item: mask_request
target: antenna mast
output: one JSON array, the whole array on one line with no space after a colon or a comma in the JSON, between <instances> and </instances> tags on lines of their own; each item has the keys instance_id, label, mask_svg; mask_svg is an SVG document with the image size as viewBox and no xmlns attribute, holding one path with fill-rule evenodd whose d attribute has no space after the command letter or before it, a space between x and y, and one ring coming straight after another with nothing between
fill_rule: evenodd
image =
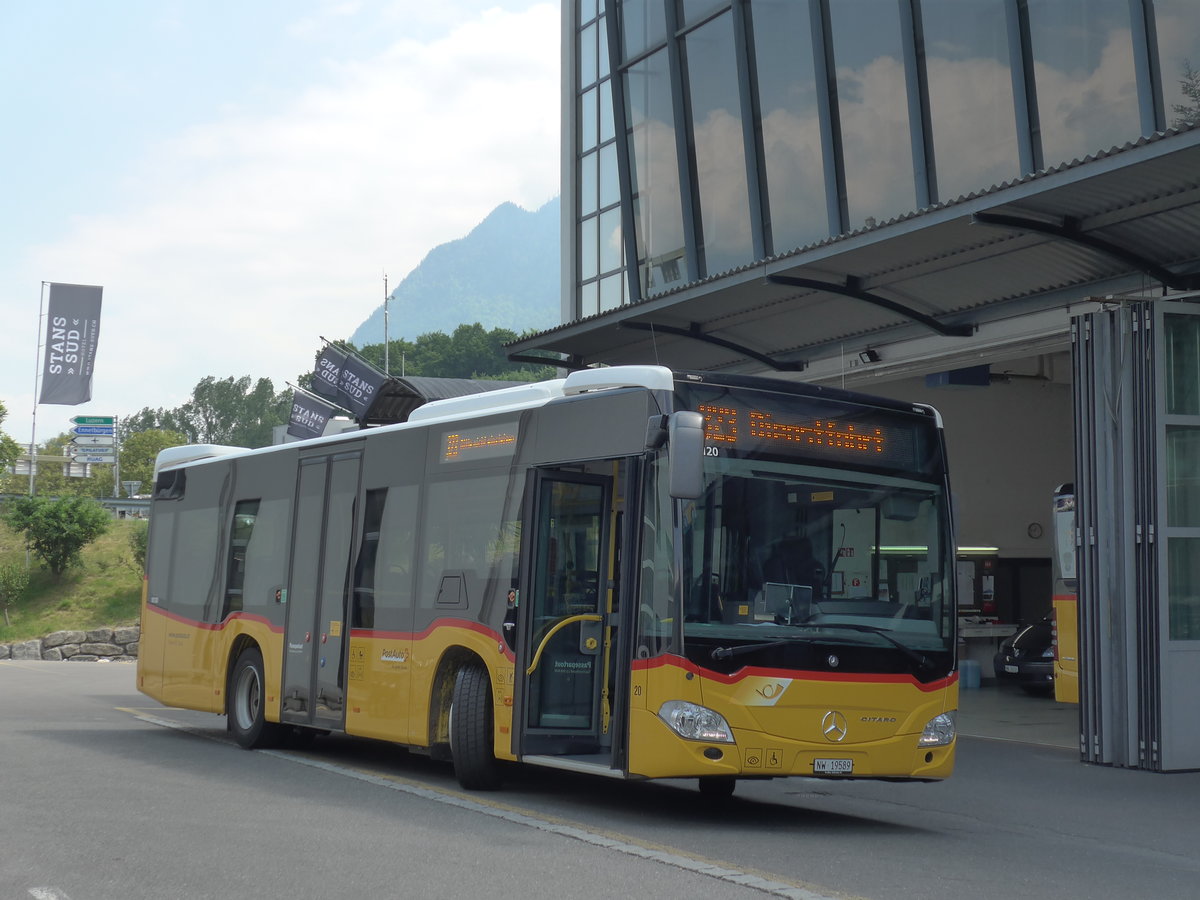
<instances>
[{"instance_id":1,"label":"antenna mast","mask_svg":"<svg viewBox=\"0 0 1200 900\"><path fill-rule=\"evenodd\" d=\"M384 371L386 375L390 376L389 356L389 308L388 279L386 271L383 274L384 298Z\"/></svg>"}]
</instances>

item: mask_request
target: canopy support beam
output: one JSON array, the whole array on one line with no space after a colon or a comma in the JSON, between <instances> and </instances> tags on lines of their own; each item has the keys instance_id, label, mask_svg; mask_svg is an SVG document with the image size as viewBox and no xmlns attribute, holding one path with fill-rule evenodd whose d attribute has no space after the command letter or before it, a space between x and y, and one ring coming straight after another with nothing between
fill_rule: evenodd
<instances>
[{"instance_id":1,"label":"canopy support beam","mask_svg":"<svg viewBox=\"0 0 1200 900\"><path fill-rule=\"evenodd\" d=\"M776 371L796 372L803 371L806 366L805 361L782 362L744 346L703 331L700 323L692 322L687 328L644 322L622 321L618 327L651 332L660 332L712 344L741 354L763 364Z\"/></svg>"},{"instance_id":2,"label":"canopy support beam","mask_svg":"<svg viewBox=\"0 0 1200 900\"><path fill-rule=\"evenodd\" d=\"M1200 289L1200 273L1178 274L1139 254L1104 239L1085 233L1080 229L1078 220L1072 217L1062 217L1061 224L1009 214L982 212L973 214L973 222L981 224L1041 233L1083 246L1126 263L1174 290L1185 291Z\"/></svg>"},{"instance_id":3,"label":"canopy support beam","mask_svg":"<svg viewBox=\"0 0 1200 900\"><path fill-rule=\"evenodd\" d=\"M859 287L859 279L852 276L848 277L845 284L814 279L783 275L768 275L767 279L770 283L810 289L850 297L898 314L921 324L941 335L951 337L965 337L974 333L974 326L969 324L959 325L945 325L932 317L899 303L866 291Z\"/></svg>"}]
</instances>

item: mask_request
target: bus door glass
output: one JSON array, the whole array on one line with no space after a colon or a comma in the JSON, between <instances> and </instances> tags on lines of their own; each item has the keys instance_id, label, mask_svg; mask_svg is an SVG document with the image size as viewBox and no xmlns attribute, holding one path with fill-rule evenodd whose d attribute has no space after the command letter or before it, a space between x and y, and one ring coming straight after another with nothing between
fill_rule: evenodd
<instances>
[{"instance_id":1,"label":"bus door glass","mask_svg":"<svg viewBox=\"0 0 1200 900\"><path fill-rule=\"evenodd\" d=\"M285 679L280 719L293 724L314 724L341 729L345 716L346 662L345 658L346 614L361 453L353 452L301 461L297 491L294 548L286 600L288 606L283 674Z\"/></svg>"},{"instance_id":2,"label":"bus door glass","mask_svg":"<svg viewBox=\"0 0 1200 900\"><path fill-rule=\"evenodd\" d=\"M585 754L598 752L604 742L605 700L608 681L605 625L612 565L609 550L610 479L556 472L542 473L536 485L532 569L524 583L529 591L524 622L528 637L518 658L518 672L524 674L522 742L523 754Z\"/></svg>"},{"instance_id":3,"label":"bus door glass","mask_svg":"<svg viewBox=\"0 0 1200 900\"><path fill-rule=\"evenodd\" d=\"M1053 562L1053 591L1052 600L1054 652L1054 686L1056 701L1063 703L1079 703L1079 619L1076 559L1075 495L1072 482L1056 488L1053 500L1054 555Z\"/></svg>"}]
</instances>

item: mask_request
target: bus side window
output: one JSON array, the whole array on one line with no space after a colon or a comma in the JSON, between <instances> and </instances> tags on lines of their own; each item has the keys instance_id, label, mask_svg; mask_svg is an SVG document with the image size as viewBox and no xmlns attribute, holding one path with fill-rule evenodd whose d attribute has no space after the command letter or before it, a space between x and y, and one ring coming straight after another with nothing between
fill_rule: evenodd
<instances>
[{"instance_id":1,"label":"bus side window","mask_svg":"<svg viewBox=\"0 0 1200 900\"><path fill-rule=\"evenodd\" d=\"M672 649L676 615L678 607L671 512L674 505L667 491L664 460L660 456L648 471L640 568L640 589L637 646L636 652L639 657L657 656Z\"/></svg>"},{"instance_id":2,"label":"bus side window","mask_svg":"<svg viewBox=\"0 0 1200 900\"><path fill-rule=\"evenodd\" d=\"M489 584L495 587L494 569L496 552L505 540L506 502L510 475L505 473L455 481L434 482L428 485L426 500L427 517L423 550L420 605L425 608L441 606L478 608L483 598L483 587Z\"/></svg>"},{"instance_id":3,"label":"bus side window","mask_svg":"<svg viewBox=\"0 0 1200 900\"><path fill-rule=\"evenodd\" d=\"M170 561L172 557L176 514L171 508L158 508L150 518L149 527L149 547L153 548L153 552L147 554L146 567L148 602L152 605L169 608L169 593Z\"/></svg>"},{"instance_id":4,"label":"bus side window","mask_svg":"<svg viewBox=\"0 0 1200 900\"><path fill-rule=\"evenodd\" d=\"M237 611L268 608L276 604L275 596L285 580L285 564L287 556L289 500L279 498L272 500L243 500L236 504L231 529L223 617Z\"/></svg>"},{"instance_id":5,"label":"bus side window","mask_svg":"<svg viewBox=\"0 0 1200 900\"><path fill-rule=\"evenodd\" d=\"M246 556L259 506L260 499L239 501L236 505L230 530L224 605L221 616L222 620L232 612L240 611L244 608L243 593L245 578Z\"/></svg>"},{"instance_id":6,"label":"bus side window","mask_svg":"<svg viewBox=\"0 0 1200 900\"><path fill-rule=\"evenodd\" d=\"M373 628L375 617L375 588L377 560L383 514L387 498L387 489L367 490L362 541L355 566L351 618L351 625L355 628Z\"/></svg>"},{"instance_id":7,"label":"bus side window","mask_svg":"<svg viewBox=\"0 0 1200 900\"><path fill-rule=\"evenodd\" d=\"M184 497L186 490L187 471L182 469L168 470L160 473L155 483L153 496L153 500L176 500Z\"/></svg>"},{"instance_id":8,"label":"bus side window","mask_svg":"<svg viewBox=\"0 0 1200 900\"><path fill-rule=\"evenodd\" d=\"M364 518L364 535L355 566L353 589L352 627L394 629L408 628L410 623L405 610L411 610L418 488L415 484L367 490Z\"/></svg>"},{"instance_id":9,"label":"bus side window","mask_svg":"<svg viewBox=\"0 0 1200 900\"><path fill-rule=\"evenodd\" d=\"M170 610L193 621L214 623L220 620L218 603L223 606L223 595L219 594L221 575L219 564L221 553L219 537L221 530L219 508L214 505L178 511L176 518L175 552L170 573Z\"/></svg>"}]
</instances>

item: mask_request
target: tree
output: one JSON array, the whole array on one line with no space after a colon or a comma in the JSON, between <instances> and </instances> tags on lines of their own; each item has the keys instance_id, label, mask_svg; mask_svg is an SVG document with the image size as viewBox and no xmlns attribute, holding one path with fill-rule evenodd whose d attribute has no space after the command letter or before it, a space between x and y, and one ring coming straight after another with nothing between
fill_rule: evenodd
<instances>
[{"instance_id":1,"label":"tree","mask_svg":"<svg viewBox=\"0 0 1200 900\"><path fill-rule=\"evenodd\" d=\"M515 332L499 327L487 332L479 322L459 325L451 336L439 331L422 334L413 342L401 340L391 341L388 346L389 366L393 375L404 375L430 377L534 381L554 377L553 367L509 362L503 345L518 338ZM358 354L378 367L383 369L383 344L365 345Z\"/></svg>"},{"instance_id":2,"label":"tree","mask_svg":"<svg viewBox=\"0 0 1200 900\"><path fill-rule=\"evenodd\" d=\"M1173 104L1172 109L1176 116L1172 127L1180 128L1200 120L1200 71L1193 69L1189 60L1185 60L1183 75L1180 81L1182 94L1191 103Z\"/></svg>"},{"instance_id":3,"label":"tree","mask_svg":"<svg viewBox=\"0 0 1200 900\"><path fill-rule=\"evenodd\" d=\"M164 449L187 444L189 439L179 431L153 429L130 433L124 440L120 449L120 468L122 481L140 481L142 485L141 491L147 491L152 486L155 460L159 452Z\"/></svg>"},{"instance_id":4,"label":"tree","mask_svg":"<svg viewBox=\"0 0 1200 900\"><path fill-rule=\"evenodd\" d=\"M28 587L30 577L23 567L13 564L0 565L0 602L3 606L5 625L10 627L9 606L21 599Z\"/></svg>"},{"instance_id":5,"label":"tree","mask_svg":"<svg viewBox=\"0 0 1200 900\"><path fill-rule=\"evenodd\" d=\"M90 477L69 477L64 474L64 464L65 448L71 443L72 435L65 432L41 442L38 451L37 473L34 483L34 493L41 496L67 496L104 497L113 496L113 474L111 465L91 465ZM8 493L27 493L29 486L28 475L7 475L0 478L0 489Z\"/></svg>"},{"instance_id":6,"label":"tree","mask_svg":"<svg viewBox=\"0 0 1200 900\"><path fill-rule=\"evenodd\" d=\"M4 468L13 464L21 454L21 447L9 436L0 430L0 468ZM7 416L7 409L0 401L0 426Z\"/></svg>"},{"instance_id":7,"label":"tree","mask_svg":"<svg viewBox=\"0 0 1200 900\"><path fill-rule=\"evenodd\" d=\"M117 429L118 440L123 445L128 441L131 435L144 431L153 430L172 431L185 434L186 439L186 430L182 426L182 420L177 409L150 408L146 407L130 416L125 416L118 422Z\"/></svg>"},{"instance_id":8,"label":"tree","mask_svg":"<svg viewBox=\"0 0 1200 900\"><path fill-rule=\"evenodd\" d=\"M34 484L34 493L49 497L67 495L75 495L82 479L69 478L63 474L63 462L47 459L46 457L64 456L64 447L71 441L71 436L65 432L42 441L38 449L37 474Z\"/></svg>"},{"instance_id":9,"label":"tree","mask_svg":"<svg viewBox=\"0 0 1200 900\"><path fill-rule=\"evenodd\" d=\"M80 497L70 497L53 500L38 496L17 498L9 501L3 518L10 528L23 535L34 554L54 576L61 577L67 569L80 563L82 549L106 531L110 521L109 513L93 500Z\"/></svg>"},{"instance_id":10,"label":"tree","mask_svg":"<svg viewBox=\"0 0 1200 900\"><path fill-rule=\"evenodd\" d=\"M121 430L123 441L135 433L153 429L181 433L185 438L184 443L209 443L251 447L270 446L274 426L287 423L291 407L291 391L276 392L270 379L262 378L252 383L250 376L219 378L207 376L196 385L189 400L181 406L173 409L143 409L127 418Z\"/></svg>"}]
</instances>

